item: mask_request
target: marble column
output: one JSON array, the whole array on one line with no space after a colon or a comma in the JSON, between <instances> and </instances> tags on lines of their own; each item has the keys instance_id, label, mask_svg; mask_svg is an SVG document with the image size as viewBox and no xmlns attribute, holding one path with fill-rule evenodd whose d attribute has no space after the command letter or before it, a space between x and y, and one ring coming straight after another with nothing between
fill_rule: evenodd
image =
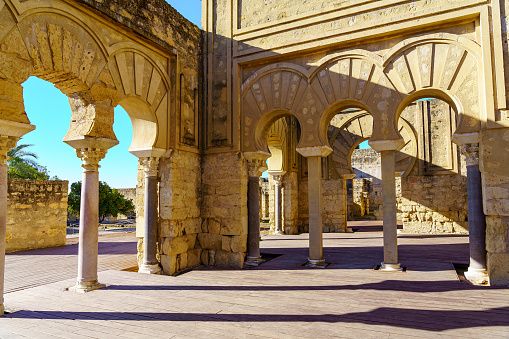
<instances>
[{"instance_id":1,"label":"marble column","mask_svg":"<svg viewBox=\"0 0 509 339\"><path fill-rule=\"evenodd\" d=\"M397 229L397 211L395 171L395 162L396 150L386 150L381 152L381 166L382 182L383 204L383 232L384 254L384 260L381 265L381 269L385 271L397 271L402 270L398 260Z\"/></svg>"},{"instance_id":2,"label":"marble column","mask_svg":"<svg viewBox=\"0 0 509 339\"><path fill-rule=\"evenodd\" d=\"M155 157L141 158L141 162L144 172L144 229L143 252L143 262L139 269L139 273L152 274L161 274L161 268L157 259L158 224L158 170L159 158Z\"/></svg>"},{"instance_id":3,"label":"marble column","mask_svg":"<svg viewBox=\"0 0 509 339\"><path fill-rule=\"evenodd\" d=\"M247 163L248 167L248 219L247 254L247 259L245 263L246 266L257 266L263 262L260 251L260 182L259 178L264 167L265 160L256 158L254 159L248 159Z\"/></svg>"},{"instance_id":4,"label":"marble column","mask_svg":"<svg viewBox=\"0 0 509 339\"><path fill-rule=\"evenodd\" d=\"M107 151L102 149L94 148L79 148L76 153L82 161L83 172L82 177L80 212L79 234L78 257L78 273L76 286L72 289L78 292L87 292L104 287L104 285L99 283L97 271L98 267L98 238L99 216L99 163L105 156Z\"/></svg>"},{"instance_id":5,"label":"marble column","mask_svg":"<svg viewBox=\"0 0 509 339\"><path fill-rule=\"evenodd\" d=\"M5 262L6 240L7 207L8 186L7 169L7 152L16 145L17 138L1 136L0 139L0 316L4 315L4 282Z\"/></svg>"},{"instance_id":6,"label":"marble column","mask_svg":"<svg viewBox=\"0 0 509 339\"><path fill-rule=\"evenodd\" d=\"M309 219L309 253L308 264L312 266L322 266L325 264L323 252L323 229L321 211L322 213L322 185L321 181L322 177L321 169L322 171L321 156L307 156L308 176L308 197Z\"/></svg>"},{"instance_id":7,"label":"marble column","mask_svg":"<svg viewBox=\"0 0 509 339\"><path fill-rule=\"evenodd\" d=\"M468 221L469 231L469 239L470 261L468 270L465 274L465 277L474 284L479 285L485 285L489 283L487 271L486 250L486 220L483 210L482 183L481 174L479 168L479 149L478 144L467 144L461 146L461 151L465 156L466 160L467 176Z\"/></svg>"},{"instance_id":8,"label":"marble column","mask_svg":"<svg viewBox=\"0 0 509 339\"><path fill-rule=\"evenodd\" d=\"M282 235L283 233L283 209L282 207L283 203L282 194L282 182L284 173L279 173L277 174L273 174L272 176L274 183L274 188L275 192L274 193L275 214L274 218L275 224L275 234Z\"/></svg>"}]
</instances>

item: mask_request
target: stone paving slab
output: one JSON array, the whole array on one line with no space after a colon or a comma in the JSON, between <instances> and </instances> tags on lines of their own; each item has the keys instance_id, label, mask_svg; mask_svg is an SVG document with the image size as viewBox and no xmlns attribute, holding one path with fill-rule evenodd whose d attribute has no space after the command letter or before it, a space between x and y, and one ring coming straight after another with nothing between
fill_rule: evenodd
<instances>
[{"instance_id":1,"label":"stone paving slab","mask_svg":"<svg viewBox=\"0 0 509 339\"><path fill-rule=\"evenodd\" d=\"M6 293L10 293L16 291L76 277L77 273L77 259L78 247L76 238L69 238L66 246L10 253L6 254L5 289ZM116 233L114 234L102 234L99 238L99 253L98 270L101 271L112 269L121 270L136 266L137 240L134 233Z\"/></svg>"},{"instance_id":2,"label":"stone paving slab","mask_svg":"<svg viewBox=\"0 0 509 339\"><path fill-rule=\"evenodd\" d=\"M403 236L399 238L402 263L408 266L407 272L391 274L373 270L373 266L381 260L381 233L325 234L327 260L332 263L325 269L309 269L301 266L307 255L307 236L265 237L262 243L263 252L283 254L256 269L242 270L223 270L199 269L176 277L140 275L136 273L108 270L100 273L100 281L109 285L105 289L85 294L77 294L64 290L73 284L73 279L66 280L13 292L6 295L6 306L13 312L0 320L0 338L271 338L403 338L422 337L509 338L509 288L479 288L459 281L451 263L468 261L467 237L435 237Z\"/></svg>"}]
</instances>

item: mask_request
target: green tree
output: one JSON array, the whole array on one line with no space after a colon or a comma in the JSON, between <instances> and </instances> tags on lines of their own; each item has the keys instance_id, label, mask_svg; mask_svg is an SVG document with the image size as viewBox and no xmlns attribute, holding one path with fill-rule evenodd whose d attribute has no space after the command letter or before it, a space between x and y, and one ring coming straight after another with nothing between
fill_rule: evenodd
<instances>
[{"instance_id":1,"label":"green tree","mask_svg":"<svg viewBox=\"0 0 509 339\"><path fill-rule=\"evenodd\" d=\"M34 145L26 144L19 144L8 152L8 174L9 178L17 179L40 180L46 180L50 179L47 169L36 162L38 158L36 154L26 149Z\"/></svg>"},{"instance_id":2,"label":"green tree","mask_svg":"<svg viewBox=\"0 0 509 339\"><path fill-rule=\"evenodd\" d=\"M108 216L116 217L120 214L127 215L134 214L135 207L131 199L127 199L116 190L111 188L106 182L99 182L99 215L101 223ZM81 193L82 182L76 182L71 185L71 189L68 198L68 210L69 214L78 216L80 211Z\"/></svg>"}]
</instances>

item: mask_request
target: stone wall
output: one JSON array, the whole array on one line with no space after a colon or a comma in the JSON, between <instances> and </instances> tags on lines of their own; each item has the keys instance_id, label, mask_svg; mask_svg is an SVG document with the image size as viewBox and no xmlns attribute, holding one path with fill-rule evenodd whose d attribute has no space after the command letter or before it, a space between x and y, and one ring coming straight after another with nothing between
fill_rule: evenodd
<instances>
[{"instance_id":1,"label":"stone wall","mask_svg":"<svg viewBox=\"0 0 509 339\"><path fill-rule=\"evenodd\" d=\"M203 166L206 170L202 172L202 180L203 194L201 234L198 235L198 244L202 250L201 257L201 262L206 265L239 268L243 267L247 245L247 184L248 180L247 165L240 153L205 154Z\"/></svg>"},{"instance_id":2,"label":"stone wall","mask_svg":"<svg viewBox=\"0 0 509 339\"><path fill-rule=\"evenodd\" d=\"M484 188L483 186L484 211L486 215L486 244L488 269L491 284L501 285L502 284L509 285L509 174L508 170L509 166L509 128L504 128L484 132L482 138L483 144L480 161Z\"/></svg>"},{"instance_id":3,"label":"stone wall","mask_svg":"<svg viewBox=\"0 0 509 339\"><path fill-rule=\"evenodd\" d=\"M402 220L403 224L403 231L410 233L427 233L431 234L448 233L468 233L467 210L467 200L466 177L459 175L437 175L435 176L410 176L402 179L401 187L402 193L397 199L398 203L398 219Z\"/></svg>"},{"instance_id":4,"label":"stone wall","mask_svg":"<svg viewBox=\"0 0 509 339\"><path fill-rule=\"evenodd\" d=\"M200 215L201 195L201 170L199 154L181 151L173 151L169 159L162 159L160 163L160 184L159 188L160 202L159 206L160 222L160 261L164 273L172 275L189 268L195 267L201 264L201 255L202 251L197 240L202 228Z\"/></svg>"},{"instance_id":5,"label":"stone wall","mask_svg":"<svg viewBox=\"0 0 509 339\"><path fill-rule=\"evenodd\" d=\"M299 205L298 204L299 195L298 172L288 172L283 176L282 183L282 218L284 234L298 234ZM275 234L275 187L271 175L269 175L269 180L268 184L269 190L269 218L270 232Z\"/></svg>"},{"instance_id":6,"label":"stone wall","mask_svg":"<svg viewBox=\"0 0 509 339\"><path fill-rule=\"evenodd\" d=\"M346 198L346 188L343 189L343 180L330 180L322 179L322 216L323 232L327 233L346 232L347 225L346 224ZM305 233L309 232L308 205L308 185L307 178L299 182L299 219L298 228L300 233Z\"/></svg>"},{"instance_id":7,"label":"stone wall","mask_svg":"<svg viewBox=\"0 0 509 339\"><path fill-rule=\"evenodd\" d=\"M17 180L9 180L8 185L8 194L7 227L6 233L7 247L7 252L41 248L63 246L66 242L67 213L68 195L68 181L39 181Z\"/></svg>"}]
</instances>

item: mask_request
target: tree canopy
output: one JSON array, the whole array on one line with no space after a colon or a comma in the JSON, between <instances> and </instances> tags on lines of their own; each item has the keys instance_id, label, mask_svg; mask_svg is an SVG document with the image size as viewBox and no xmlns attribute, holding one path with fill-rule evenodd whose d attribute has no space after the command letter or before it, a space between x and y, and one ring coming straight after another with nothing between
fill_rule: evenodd
<instances>
[{"instance_id":1,"label":"tree canopy","mask_svg":"<svg viewBox=\"0 0 509 339\"><path fill-rule=\"evenodd\" d=\"M120 214L126 215L134 214L135 207L131 199L127 199L116 189L111 188L106 182L99 182L99 215L101 223L106 217L111 216L116 217ZM82 182L76 182L71 185L71 189L68 198L68 212L72 215L79 215L80 210L81 190Z\"/></svg>"},{"instance_id":2,"label":"tree canopy","mask_svg":"<svg viewBox=\"0 0 509 339\"><path fill-rule=\"evenodd\" d=\"M34 145L26 144L19 144L8 152L8 177L15 179L42 180L49 180L50 178L48 171L45 167L38 164L37 161L38 158L36 154L26 149Z\"/></svg>"}]
</instances>

